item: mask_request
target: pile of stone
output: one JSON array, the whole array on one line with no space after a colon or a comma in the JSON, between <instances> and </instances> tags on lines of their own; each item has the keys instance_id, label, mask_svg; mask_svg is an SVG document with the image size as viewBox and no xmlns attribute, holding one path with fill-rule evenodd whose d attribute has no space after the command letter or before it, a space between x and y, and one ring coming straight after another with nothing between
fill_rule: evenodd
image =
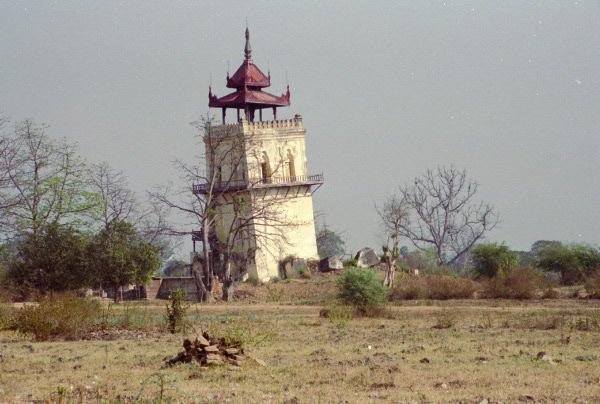
<instances>
[{"instance_id":1,"label":"pile of stone","mask_svg":"<svg viewBox=\"0 0 600 404\"><path fill-rule=\"evenodd\" d=\"M246 358L243 349L226 343L224 339L209 335L207 331L201 335L197 336L195 340L185 339L183 342L184 351L179 353L178 355L166 361L165 366L171 366L178 363L197 363L203 366L229 364L236 366L241 366Z\"/></svg>"}]
</instances>

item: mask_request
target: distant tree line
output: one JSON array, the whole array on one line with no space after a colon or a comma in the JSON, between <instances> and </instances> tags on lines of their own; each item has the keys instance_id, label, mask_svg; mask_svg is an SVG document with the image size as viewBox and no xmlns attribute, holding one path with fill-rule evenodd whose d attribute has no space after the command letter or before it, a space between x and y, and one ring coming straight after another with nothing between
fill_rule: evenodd
<instances>
[{"instance_id":1,"label":"distant tree line","mask_svg":"<svg viewBox=\"0 0 600 404\"><path fill-rule=\"evenodd\" d=\"M558 241L539 240L534 243L530 251L526 252L510 250L507 246L494 243L482 244L475 247L472 252L474 270L478 276L491 277L499 276L504 272L517 267L533 267L547 273L554 273L564 285L573 285L582 283L586 278L593 276L600 271L600 250L593 246L575 243L569 244L564 244Z\"/></svg>"}]
</instances>

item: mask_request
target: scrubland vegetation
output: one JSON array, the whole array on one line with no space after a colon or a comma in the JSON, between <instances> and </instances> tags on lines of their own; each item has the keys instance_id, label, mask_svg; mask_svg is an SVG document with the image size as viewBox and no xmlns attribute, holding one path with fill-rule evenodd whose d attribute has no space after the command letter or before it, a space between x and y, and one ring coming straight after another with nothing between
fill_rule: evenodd
<instances>
[{"instance_id":1,"label":"scrubland vegetation","mask_svg":"<svg viewBox=\"0 0 600 404\"><path fill-rule=\"evenodd\" d=\"M314 403L319 402L479 402L486 398L496 402L596 402L600 397L600 299L571 297L586 294L582 286L559 286L553 299L543 299L544 289L536 289L535 299L483 299L478 296L487 291L486 283L445 275L403 275L388 297L379 289L382 273L353 269L344 275L332 273L266 284L239 284L235 303L179 305L174 308L186 320L181 328L171 328L168 314L173 315L174 303L152 301L119 304L67 297L42 300L39 305L15 306L4 304L0 308L0 354L0 393L3 401L96 402ZM181 341L205 330L244 342L247 355L266 361L266 367L250 360L240 368L227 365L205 368L190 363L163 368L164 361L181 351Z\"/></svg>"}]
</instances>

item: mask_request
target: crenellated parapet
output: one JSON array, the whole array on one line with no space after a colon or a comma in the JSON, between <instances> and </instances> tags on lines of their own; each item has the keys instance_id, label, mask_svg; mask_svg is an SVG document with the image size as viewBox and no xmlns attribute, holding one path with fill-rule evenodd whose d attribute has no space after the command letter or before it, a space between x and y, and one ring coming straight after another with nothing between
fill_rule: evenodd
<instances>
[{"instance_id":1,"label":"crenellated parapet","mask_svg":"<svg viewBox=\"0 0 600 404\"><path fill-rule=\"evenodd\" d=\"M268 121L263 121L249 122L245 120L242 120L241 124L248 128L248 130L274 129L297 128L302 128L302 118L300 114L296 114L293 119L278 120Z\"/></svg>"},{"instance_id":2,"label":"crenellated parapet","mask_svg":"<svg viewBox=\"0 0 600 404\"><path fill-rule=\"evenodd\" d=\"M281 120L263 121L250 122L244 119L242 119L237 123L213 126L210 129L211 136L216 137L221 137L231 135L237 135L241 133L247 133L259 131L270 130L301 129L303 128L302 118L300 114L296 114L294 118Z\"/></svg>"}]
</instances>

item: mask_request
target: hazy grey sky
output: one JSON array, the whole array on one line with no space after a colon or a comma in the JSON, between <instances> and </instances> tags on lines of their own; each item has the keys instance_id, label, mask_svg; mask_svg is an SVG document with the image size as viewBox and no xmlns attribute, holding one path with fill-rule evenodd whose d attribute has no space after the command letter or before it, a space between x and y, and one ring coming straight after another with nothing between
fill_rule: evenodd
<instances>
[{"instance_id":1,"label":"hazy grey sky","mask_svg":"<svg viewBox=\"0 0 600 404\"><path fill-rule=\"evenodd\" d=\"M226 94L225 81L228 65L232 73L242 63L246 17L250 28L254 62L265 71L270 67L273 85L269 91L278 95L285 90L287 73L292 95L292 107L280 110L280 119L302 113L306 127L309 171L325 174L326 184L314 195L315 208L326 213L329 226L344 233L351 252L365 246L379 247L379 228L374 206L428 168L452 164L465 169L480 184L479 197L495 206L503 222L488 238L525 251L539 238L600 243L600 4L598 0L514 1L186 1L30 1L0 0L0 110L17 121L28 117L52 126L48 133L78 142L81 154L92 162L104 161L125 172L140 195L155 184L179 180L170 163L175 156L190 160L200 152L194 129L187 124L207 112L209 79L218 96Z\"/></svg>"}]
</instances>

